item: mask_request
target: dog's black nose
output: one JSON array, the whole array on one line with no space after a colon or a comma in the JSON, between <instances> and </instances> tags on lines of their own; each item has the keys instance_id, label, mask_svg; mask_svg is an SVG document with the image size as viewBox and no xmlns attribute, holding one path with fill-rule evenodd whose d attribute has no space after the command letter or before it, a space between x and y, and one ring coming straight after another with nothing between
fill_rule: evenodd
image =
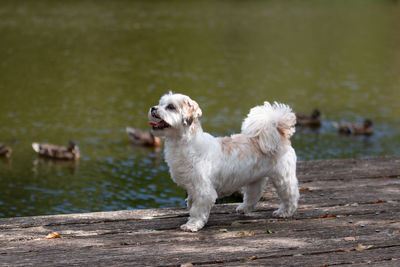
<instances>
[{"instance_id":1,"label":"dog's black nose","mask_svg":"<svg viewBox=\"0 0 400 267\"><path fill-rule=\"evenodd\" d=\"M151 107L151 112L156 111L158 109L155 107Z\"/></svg>"}]
</instances>

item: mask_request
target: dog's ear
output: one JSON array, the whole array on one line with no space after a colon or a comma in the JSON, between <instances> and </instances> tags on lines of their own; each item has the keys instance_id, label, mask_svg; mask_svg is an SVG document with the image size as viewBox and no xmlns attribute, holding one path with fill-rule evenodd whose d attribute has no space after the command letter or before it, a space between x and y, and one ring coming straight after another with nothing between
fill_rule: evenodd
<instances>
[{"instance_id":1,"label":"dog's ear","mask_svg":"<svg viewBox=\"0 0 400 267\"><path fill-rule=\"evenodd\" d=\"M193 122L194 121L202 115L202 112L197 102L189 98L187 100L186 98L183 104L183 124L186 126L190 126Z\"/></svg>"}]
</instances>

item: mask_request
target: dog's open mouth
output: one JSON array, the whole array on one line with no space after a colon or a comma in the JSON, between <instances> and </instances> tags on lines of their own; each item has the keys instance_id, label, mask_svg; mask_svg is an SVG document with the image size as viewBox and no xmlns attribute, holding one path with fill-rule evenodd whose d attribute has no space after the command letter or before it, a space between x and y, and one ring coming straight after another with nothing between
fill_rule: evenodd
<instances>
[{"instance_id":1,"label":"dog's open mouth","mask_svg":"<svg viewBox=\"0 0 400 267\"><path fill-rule=\"evenodd\" d=\"M169 124L162 120L159 122L149 121L149 124L152 125L152 129L155 130L162 130L166 128L169 128L170 126Z\"/></svg>"}]
</instances>

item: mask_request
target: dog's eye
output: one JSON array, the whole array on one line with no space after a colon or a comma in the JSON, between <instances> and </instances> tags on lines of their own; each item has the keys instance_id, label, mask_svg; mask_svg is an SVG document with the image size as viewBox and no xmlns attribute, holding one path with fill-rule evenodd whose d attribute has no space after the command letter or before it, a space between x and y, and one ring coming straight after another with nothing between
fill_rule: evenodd
<instances>
[{"instance_id":1,"label":"dog's eye","mask_svg":"<svg viewBox=\"0 0 400 267\"><path fill-rule=\"evenodd\" d=\"M166 108L170 110L175 110L175 106L173 104L169 104Z\"/></svg>"}]
</instances>

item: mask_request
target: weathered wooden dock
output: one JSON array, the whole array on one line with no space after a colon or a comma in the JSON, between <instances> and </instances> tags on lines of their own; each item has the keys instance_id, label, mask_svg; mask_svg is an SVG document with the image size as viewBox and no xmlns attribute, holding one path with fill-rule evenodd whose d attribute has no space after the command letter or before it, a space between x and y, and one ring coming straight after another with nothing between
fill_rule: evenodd
<instances>
[{"instance_id":1,"label":"weathered wooden dock","mask_svg":"<svg viewBox=\"0 0 400 267\"><path fill-rule=\"evenodd\" d=\"M271 189L267 189L257 210L247 215L236 214L234 210L237 204L216 205L213 209L208 225L198 233L181 232L178 227L185 222L188 215L184 208L139 210L63 215L10 218L0 219L0 266L69 266L74 265L89 266L181 266L201 265L206 266L244 266L248 265L265 266L312 266L351 265L400 266L400 157L382 157L384 158L312 161L298 163L298 174L301 190L300 208L292 219L277 219L272 217L272 211L277 208L279 203L275 194ZM46 239L46 235L53 232L59 233L60 238Z\"/></svg>"}]
</instances>

